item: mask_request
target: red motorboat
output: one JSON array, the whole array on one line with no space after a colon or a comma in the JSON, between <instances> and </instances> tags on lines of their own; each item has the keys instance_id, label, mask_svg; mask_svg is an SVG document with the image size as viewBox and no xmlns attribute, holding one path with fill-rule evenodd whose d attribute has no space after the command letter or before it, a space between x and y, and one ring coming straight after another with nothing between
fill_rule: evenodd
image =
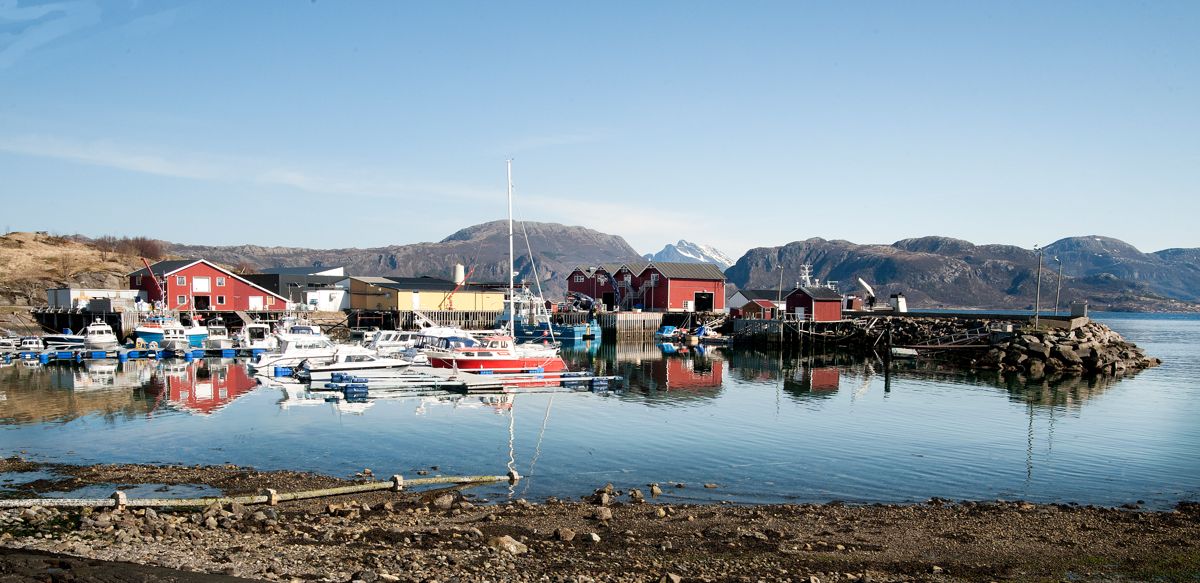
<instances>
[{"instance_id":1,"label":"red motorboat","mask_svg":"<svg viewBox=\"0 0 1200 583\"><path fill-rule=\"evenodd\" d=\"M429 352L429 361L432 366L438 368L453 368L466 371L488 371L497 373L546 372L560 372L568 369L561 357L557 346L529 344L517 345L512 336L497 335L485 338L478 345L457 347Z\"/></svg>"}]
</instances>

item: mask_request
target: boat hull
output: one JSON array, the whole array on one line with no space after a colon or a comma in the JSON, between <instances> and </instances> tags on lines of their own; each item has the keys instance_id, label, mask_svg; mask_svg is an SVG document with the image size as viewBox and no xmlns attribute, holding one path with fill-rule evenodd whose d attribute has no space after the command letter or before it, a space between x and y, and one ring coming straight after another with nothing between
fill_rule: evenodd
<instances>
[{"instance_id":1,"label":"boat hull","mask_svg":"<svg viewBox=\"0 0 1200 583\"><path fill-rule=\"evenodd\" d=\"M436 368L455 368L466 371L515 372L558 372L567 370L565 362L560 358L531 358L515 357L489 358L430 356L430 365Z\"/></svg>"}]
</instances>

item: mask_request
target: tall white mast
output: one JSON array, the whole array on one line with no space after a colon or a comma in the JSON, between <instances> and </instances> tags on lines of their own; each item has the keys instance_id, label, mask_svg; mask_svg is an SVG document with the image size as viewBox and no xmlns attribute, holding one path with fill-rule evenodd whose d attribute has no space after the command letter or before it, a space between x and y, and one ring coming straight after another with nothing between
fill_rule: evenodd
<instances>
[{"instance_id":1,"label":"tall white mast","mask_svg":"<svg viewBox=\"0 0 1200 583\"><path fill-rule=\"evenodd\" d=\"M513 189L512 180L511 164L512 159L506 160L507 168L507 187L508 209L508 232L509 264L508 268L509 276L509 289L508 294L510 311L508 320L509 328L509 334L515 338L515 319L516 313L514 283L514 237L513 226L512 193Z\"/></svg>"}]
</instances>

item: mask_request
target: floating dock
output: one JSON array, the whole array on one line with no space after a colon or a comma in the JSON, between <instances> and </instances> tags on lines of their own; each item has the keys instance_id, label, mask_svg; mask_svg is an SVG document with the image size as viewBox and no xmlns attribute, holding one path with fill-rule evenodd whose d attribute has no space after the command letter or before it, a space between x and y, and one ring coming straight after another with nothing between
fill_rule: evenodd
<instances>
[{"instance_id":1,"label":"floating dock","mask_svg":"<svg viewBox=\"0 0 1200 583\"><path fill-rule=\"evenodd\" d=\"M63 350L17 351L3 353L0 358L5 364L17 361L36 361L43 364L56 363L78 363L86 361L107 360L114 360L121 362L132 360L151 360L178 359L189 360L208 357L235 358L240 357L253 357L266 351L263 349L207 349L197 348L181 351L123 347L116 350L109 351L81 349Z\"/></svg>"}]
</instances>

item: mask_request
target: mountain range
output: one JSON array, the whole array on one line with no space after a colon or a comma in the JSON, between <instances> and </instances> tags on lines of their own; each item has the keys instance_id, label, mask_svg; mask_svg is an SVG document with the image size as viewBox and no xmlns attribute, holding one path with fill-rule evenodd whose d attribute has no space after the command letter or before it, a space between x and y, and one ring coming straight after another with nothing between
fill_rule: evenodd
<instances>
[{"instance_id":1,"label":"mountain range","mask_svg":"<svg viewBox=\"0 0 1200 583\"><path fill-rule=\"evenodd\" d=\"M772 289L778 286L781 267L788 287L798 275L802 264L812 265L813 275L825 281L837 281L842 291L862 290L857 278L867 281L882 301L894 293L904 293L910 306L933 308L1031 309L1036 301L1039 253L1011 245L977 245L958 239L932 236L898 241L890 245L863 245L841 240L813 238L780 246L751 249L726 271L728 282L739 287ZM1041 308L1052 309L1059 291L1059 267L1062 273L1060 306L1065 310L1070 301L1087 300L1093 308L1115 311L1200 311L1200 271L1196 263L1200 249L1170 249L1146 254L1124 242L1100 235L1064 238L1042 248Z\"/></svg>"},{"instance_id":2,"label":"mountain range","mask_svg":"<svg viewBox=\"0 0 1200 583\"><path fill-rule=\"evenodd\" d=\"M508 221L493 221L461 229L440 241L360 249L352 248L327 250L289 247L235 246L211 246L167 244L168 254L188 257L201 257L245 270L257 268L305 266L345 266L347 274L383 276L428 276L451 279L455 263L465 264L471 282L508 282ZM576 266L639 259L641 255L621 237L602 233L588 228L541 222L521 222L516 224L514 242L516 279L535 286L534 267L547 297L561 297L566 289L566 278ZM534 262L530 261L529 249L533 252Z\"/></svg>"},{"instance_id":3,"label":"mountain range","mask_svg":"<svg viewBox=\"0 0 1200 583\"><path fill-rule=\"evenodd\" d=\"M1028 309L1035 305L1039 252L1010 245L977 245L958 239L932 236L879 245L815 238L749 250L725 271L730 287L776 289L783 274L786 292L800 276L801 265L812 265L813 275L823 281L838 281L841 291L860 291L858 277L868 282L882 301L893 293L904 293L914 308ZM1059 268L1062 273L1060 306L1064 308L1073 300L1086 300L1096 309L1127 311L1200 311L1200 249L1167 249L1147 254L1120 240L1099 235L1065 238L1042 248L1041 307L1052 310L1059 291ZM316 249L290 247L186 245L158 241L168 257L201 257L245 271L282 266L343 266L352 275L434 276L449 279L456 262L467 266L471 282L507 282L507 222L495 221L462 229L440 241L370 248ZM137 256L107 251L96 241L81 237L66 238L30 233L13 233L0 238L0 304L35 304L43 301L46 288L68 286L101 287L122 286L125 274L141 263ZM527 249L532 249L538 276L546 297L562 297L568 274L577 266L643 259L623 238L582 227L525 221L516 228L517 281L535 281ZM682 240L652 256L656 261L714 259L719 255L709 248Z\"/></svg>"}]
</instances>

